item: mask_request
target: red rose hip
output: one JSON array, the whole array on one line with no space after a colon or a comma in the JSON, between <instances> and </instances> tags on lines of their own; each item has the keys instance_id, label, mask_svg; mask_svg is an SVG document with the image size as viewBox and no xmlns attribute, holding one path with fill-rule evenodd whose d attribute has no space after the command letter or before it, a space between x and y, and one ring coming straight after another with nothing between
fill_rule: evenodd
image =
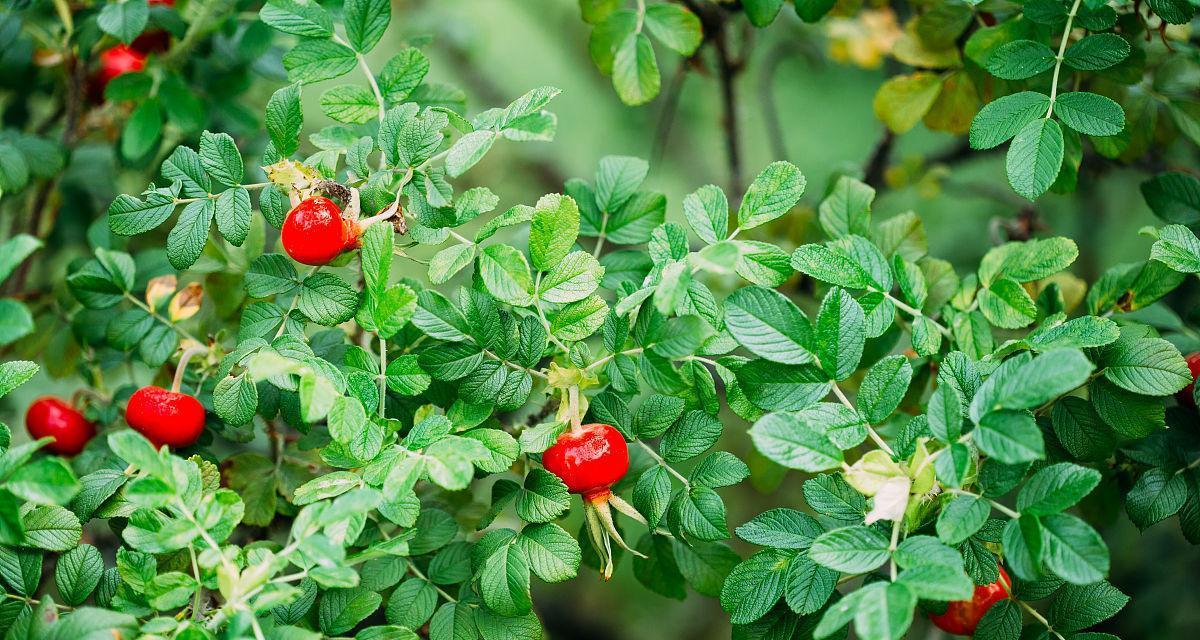
<instances>
[{"instance_id":1,"label":"red rose hip","mask_svg":"<svg viewBox=\"0 0 1200 640\"><path fill-rule=\"evenodd\" d=\"M72 456L81 452L87 443L96 433L94 424L89 421L77 410L59 398L47 396L35 400L28 409L26 415L26 427L31 437L37 439L48 437L54 438L44 449L65 456Z\"/></svg>"},{"instance_id":2,"label":"red rose hip","mask_svg":"<svg viewBox=\"0 0 1200 640\"><path fill-rule=\"evenodd\" d=\"M973 634L981 619L992 606L1009 597L1012 584L1010 579L1003 567L999 567L999 580L988 585L976 586L972 600L950 602L943 614L929 616L934 625L948 633L967 636Z\"/></svg>"},{"instance_id":3,"label":"red rose hip","mask_svg":"<svg viewBox=\"0 0 1200 640\"><path fill-rule=\"evenodd\" d=\"M545 451L542 458L545 468L563 480L570 492L581 494L590 501L602 499L611 493L609 488L625 476L629 466L628 449L623 436L614 427L604 424L588 424L575 431L569 431L562 434L554 445Z\"/></svg>"},{"instance_id":4,"label":"red rose hip","mask_svg":"<svg viewBox=\"0 0 1200 640\"><path fill-rule=\"evenodd\" d=\"M315 266L328 264L345 251L358 247L360 231L357 222L343 218L340 208L328 198L318 196L305 199L288 213L281 231L281 241L285 252L297 262Z\"/></svg>"},{"instance_id":5,"label":"red rose hip","mask_svg":"<svg viewBox=\"0 0 1200 640\"><path fill-rule=\"evenodd\" d=\"M1180 404L1194 408L1196 407L1193 393L1194 389L1195 381L1200 374L1200 352L1194 352L1187 355L1185 359L1189 369L1193 382L1174 394Z\"/></svg>"},{"instance_id":6,"label":"red rose hip","mask_svg":"<svg viewBox=\"0 0 1200 640\"><path fill-rule=\"evenodd\" d=\"M97 75L98 84L102 87L110 81L120 75L143 70L145 66L146 58L145 54L132 47L121 44L113 47L102 52L99 57L100 66Z\"/></svg>"},{"instance_id":7,"label":"red rose hip","mask_svg":"<svg viewBox=\"0 0 1200 640\"><path fill-rule=\"evenodd\" d=\"M166 445L175 449L190 446L198 439L203 430L205 422L205 409L194 396L167 390L156 386L147 386L136 391L129 399L125 415L128 424L158 447Z\"/></svg>"}]
</instances>

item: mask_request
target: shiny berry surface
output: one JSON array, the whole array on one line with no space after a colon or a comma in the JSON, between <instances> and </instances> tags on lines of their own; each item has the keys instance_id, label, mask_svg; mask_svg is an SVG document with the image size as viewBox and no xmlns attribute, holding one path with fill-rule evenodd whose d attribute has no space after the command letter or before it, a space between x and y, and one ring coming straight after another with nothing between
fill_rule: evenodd
<instances>
[{"instance_id":1,"label":"shiny berry surface","mask_svg":"<svg viewBox=\"0 0 1200 640\"><path fill-rule=\"evenodd\" d=\"M96 433L94 424L89 421L77 410L59 398L50 396L37 399L29 407L26 414L26 428L32 438L37 439L51 436L55 440L46 446L45 450L65 456L73 456L82 451L87 443Z\"/></svg>"},{"instance_id":2,"label":"shiny berry surface","mask_svg":"<svg viewBox=\"0 0 1200 640\"><path fill-rule=\"evenodd\" d=\"M358 246L358 230L354 222L343 218L341 210L333 201L323 197L313 197L304 200L289 212L282 227L281 239L285 252L298 262L315 266L328 264L345 251Z\"/></svg>"},{"instance_id":3,"label":"shiny berry surface","mask_svg":"<svg viewBox=\"0 0 1200 640\"><path fill-rule=\"evenodd\" d=\"M140 389L131 396L127 404L125 417L128 424L158 447L164 444L173 448L188 447L197 440L203 431L205 420L205 410L199 401L190 395L174 392L155 386L148 386Z\"/></svg>"},{"instance_id":4,"label":"shiny berry surface","mask_svg":"<svg viewBox=\"0 0 1200 640\"><path fill-rule=\"evenodd\" d=\"M1200 352L1195 352L1187 355L1185 359L1194 383L1188 385L1181 390L1176 392L1175 396L1178 402L1183 405L1195 408L1194 389L1195 380L1200 376Z\"/></svg>"},{"instance_id":5,"label":"shiny berry surface","mask_svg":"<svg viewBox=\"0 0 1200 640\"><path fill-rule=\"evenodd\" d=\"M101 53L99 60L100 64L97 78L100 84L104 85L119 75L144 70L146 59L145 54L132 47L124 45L117 45Z\"/></svg>"},{"instance_id":6,"label":"shiny berry surface","mask_svg":"<svg viewBox=\"0 0 1200 640\"><path fill-rule=\"evenodd\" d=\"M628 448L623 437L614 427L604 424L587 424L577 432L569 431L560 435L556 443L544 452L542 460L545 468L563 480L570 492L581 494L589 498L607 494L609 488L625 476L629 466Z\"/></svg>"},{"instance_id":7,"label":"shiny berry surface","mask_svg":"<svg viewBox=\"0 0 1200 640\"><path fill-rule=\"evenodd\" d=\"M959 635L972 635L982 618L993 605L1009 597L1012 584L1007 572L1000 566L999 571L1000 577L997 581L987 585L976 586L972 600L950 602L945 613L938 615L931 615L930 619L935 626L949 633Z\"/></svg>"}]
</instances>

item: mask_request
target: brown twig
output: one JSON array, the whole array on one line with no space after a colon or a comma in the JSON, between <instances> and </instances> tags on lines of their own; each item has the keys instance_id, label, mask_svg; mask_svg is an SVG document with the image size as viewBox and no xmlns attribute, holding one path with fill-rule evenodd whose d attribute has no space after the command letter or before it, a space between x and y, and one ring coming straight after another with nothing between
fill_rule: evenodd
<instances>
[{"instance_id":1,"label":"brown twig","mask_svg":"<svg viewBox=\"0 0 1200 640\"><path fill-rule=\"evenodd\" d=\"M885 127L883 133L875 145L864 166L863 173L863 181L877 190L884 185L885 172L895 145L896 135L891 129Z\"/></svg>"}]
</instances>

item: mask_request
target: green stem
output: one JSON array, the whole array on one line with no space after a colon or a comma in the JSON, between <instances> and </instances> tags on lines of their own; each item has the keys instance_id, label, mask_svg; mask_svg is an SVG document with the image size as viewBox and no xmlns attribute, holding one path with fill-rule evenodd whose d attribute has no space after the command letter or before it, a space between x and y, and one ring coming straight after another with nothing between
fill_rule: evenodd
<instances>
[{"instance_id":1,"label":"green stem","mask_svg":"<svg viewBox=\"0 0 1200 640\"><path fill-rule=\"evenodd\" d=\"M1070 39L1070 34L1073 27L1073 21L1081 4L1081 0L1074 0L1068 14L1055 63L1050 94L1050 103L1045 118L1050 118L1053 113L1054 105L1056 99L1062 66L1066 49Z\"/></svg>"},{"instance_id":2,"label":"green stem","mask_svg":"<svg viewBox=\"0 0 1200 640\"><path fill-rule=\"evenodd\" d=\"M124 296L155 319L172 329L181 337L203 345L204 343L184 329L173 323L159 314L148 305L134 296L129 292L125 292Z\"/></svg>"},{"instance_id":3,"label":"green stem","mask_svg":"<svg viewBox=\"0 0 1200 640\"><path fill-rule=\"evenodd\" d=\"M684 476L677 471L668 463L651 447L642 440L635 441L655 460L657 464L665 468L668 472L679 480L686 488L691 489L690 481Z\"/></svg>"}]
</instances>

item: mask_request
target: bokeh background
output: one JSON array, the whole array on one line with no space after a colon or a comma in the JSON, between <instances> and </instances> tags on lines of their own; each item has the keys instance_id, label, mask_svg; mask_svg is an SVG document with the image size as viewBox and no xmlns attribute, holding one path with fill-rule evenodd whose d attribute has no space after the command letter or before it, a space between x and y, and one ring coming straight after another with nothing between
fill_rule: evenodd
<instances>
[{"instance_id":1,"label":"bokeh background","mask_svg":"<svg viewBox=\"0 0 1200 640\"><path fill-rule=\"evenodd\" d=\"M458 85L466 93L468 114L504 104L533 87L549 84L564 91L549 107L559 116L557 139L550 143L499 144L461 183L485 184L501 197L500 210L561 189L564 178L590 178L602 155L636 155L652 161L647 187L667 194L669 220L682 221L681 198L703 184L719 184L734 197L768 162L784 158L802 168L809 190L796 212L757 232L788 248L818 238L813 212L832 177L845 173L861 177L882 142L893 146L873 210L876 221L912 209L924 219L931 254L951 260L963 274L995 243L1024 228L1076 238L1082 255L1071 272L1089 282L1109 266L1146 257L1151 240L1136 235L1138 228L1156 222L1136 188L1145 175L1119 166L1085 167L1077 195L1046 195L1034 206L1013 194L1005 182L1002 154L968 151L962 138L918 128L889 142L871 107L875 92L888 73L881 55L895 26L884 9L872 21L835 19L819 26L804 25L789 10L769 29L730 34L743 65L733 82L739 169L732 170L720 84L707 59L687 63L665 50L658 51L664 92L641 108L624 105L587 55L588 26L571 0L396 0L386 38L369 56L377 69L401 47L417 43L431 60L430 80ZM664 598L637 584L626 560L608 585L590 571L563 585L538 585L534 600L552 638L578 640L729 638L729 622L715 600L694 595L682 602ZM1184 541L1173 518L1139 535L1122 512L1096 510L1088 515L1099 525L1113 552L1112 583L1133 597L1132 603L1103 629L1126 638L1191 638L1200 624L1196 576L1200 575L1200 553ZM37 230L48 239L28 278L53 282L73 259L88 253L87 234L104 236L103 211L118 191L139 192L154 173L150 167L121 166L108 144L83 144L59 184L60 213ZM745 423L729 415L723 447L751 459L757 478L726 493L732 527L775 505L805 509L800 490L802 474L773 472L753 458ZM235 133L243 147L261 133L246 111L258 109L286 79L276 50L256 60L247 93L217 107L216 126ZM69 395L78 379L53 380L44 373L0 405L0 418L21 432L23 407L35 396L53 392ZM73 357L53 336L44 334L17 346L43 362ZM306 123L311 133L327 124L317 104L320 88L306 91ZM0 220L0 236L12 232L25 222L7 212ZM1171 302L1186 314L1194 293L1186 289ZM939 632L917 623L910 637L939 638ZM422 278L423 267L410 263L413 277ZM733 544L743 556L751 549ZM6 90L4 100L20 99Z\"/></svg>"}]
</instances>

